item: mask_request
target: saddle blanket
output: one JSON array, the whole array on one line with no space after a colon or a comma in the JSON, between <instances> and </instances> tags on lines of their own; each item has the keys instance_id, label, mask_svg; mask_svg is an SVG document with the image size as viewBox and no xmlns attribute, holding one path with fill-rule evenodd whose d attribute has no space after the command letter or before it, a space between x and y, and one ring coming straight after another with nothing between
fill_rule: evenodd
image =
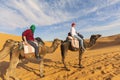
<instances>
[{"instance_id":1,"label":"saddle blanket","mask_svg":"<svg viewBox=\"0 0 120 80\"><path fill-rule=\"evenodd\" d=\"M33 47L29 44L25 45L23 41L24 53L26 54L30 53L34 53L35 51L34 47Z\"/></svg>"},{"instance_id":2,"label":"saddle blanket","mask_svg":"<svg viewBox=\"0 0 120 80\"><path fill-rule=\"evenodd\" d=\"M72 40L72 46L76 48L79 48L79 41L77 39L73 39L75 40Z\"/></svg>"},{"instance_id":3,"label":"saddle blanket","mask_svg":"<svg viewBox=\"0 0 120 80\"><path fill-rule=\"evenodd\" d=\"M70 36L68 36L68 39L72 40L71 41L71 43L72 47L77 48L79 48L79 40L76 38L74 38Z\"/></svg>"}]
</instances>

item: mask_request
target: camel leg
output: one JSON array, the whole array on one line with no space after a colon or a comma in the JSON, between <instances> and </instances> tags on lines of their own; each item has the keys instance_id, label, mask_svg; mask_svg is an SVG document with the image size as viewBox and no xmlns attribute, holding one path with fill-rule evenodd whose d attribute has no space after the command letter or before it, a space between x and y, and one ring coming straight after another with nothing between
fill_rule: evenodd
<instances>
[{"instance_id":1,"label":"camel leg","mask_svg":"<svg viewBox=\"0 0 120 80\"><path fill-rule=\"evenodd\" d=\"M67 66L65 61L65 57L66 56L62 57L62 61L64 65L64 67L67 71L71 71L70 70Z\"/></svg>"},{"instance_id":2,"label":"camel leg","mask_svg":"<svg viewBox=\"0 0 120 80\"><path fill-rule=\"evenodd\" d=\"M14 71L16 67L19 62L19 58L18 57L15 57L11 58L9 66L6 73L5 78L7 80L9 80L10 76L14 78L15 80L19 80L20 79L16 78L15 73L15 71Z\"/></svg>"},{"instance_id":3,"label":"camel leg","mask_svg":"<svg viewBox=\"0 0 120 80\"><path fill-rule=\"evenodd\" d=\"M14 71L16 67L19 62L19 60L15 59L13 60L11 60L10 65L7 70L6 74L6 78L5 76L6 80L9 80L10 76L12 76L16 79L14 80L20 80L17 78L15 78L15 73L12 73L16 71Z\"/></svg>"},{"instance_id":4,"label":"camel leg","mask_svg":"<svg viewBox=\"0 0 120 80\"><path fill-rule=\"evenodd\" d=\"M79 68L83 68L82 63L81 65L82 56L84 52L85 51L81 49L83 48L80 48L79 53Z\"/></svg>"},{"instance_id":5,"label":"camel leg","mask_svg":"<svg viewBox=\"0 0 120 80\"><path fill-rule=\"evenodd\" d=\"M64 65L64 67L67 71L71 71L70 70L67 66L65 60L65 58L67 54L67 50L64 49L66 48L62 48L65 46L61 46L61 51L62 61Z\"/></svg>"},{"instance_id":6,"label":"camel leg","mask_svg":"<svg viewBox=\"0 0 120 80\"><path fill-rule=\"evenodd\" d=\"M6 79L4 80L9 80L10 76L10 74L12 74L11 68L9 66L4 77Z\"/></svg>"},{"instance_id":7,"label":"camel leg","mask_svg":"<svg viewBox=\"0 0 120 80\"><path fill-rule=\"evenodd\" d=\"M44 77L44 69L43 71L44 67L44 61L43 57L41 57L40 62L39 68L40 70L40 77Z\"/></svg>"}]
</instances>

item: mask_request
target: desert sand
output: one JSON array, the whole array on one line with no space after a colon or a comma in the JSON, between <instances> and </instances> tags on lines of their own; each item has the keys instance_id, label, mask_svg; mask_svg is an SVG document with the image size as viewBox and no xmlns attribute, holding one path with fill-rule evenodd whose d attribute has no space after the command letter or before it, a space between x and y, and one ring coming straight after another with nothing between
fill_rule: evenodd
<instances>
[{"instance_id":1,"label":"desert sand","mask_svg":"<svg viewBox=\"0 0 120 80\"><path fill-rule=\"evenodd\" d=\"M68 51L67 57L66 58L67 64L70 69L70 71L65 71L61 60L60 48L57 49L54 53L46 55L45 57L44 64L45 76L44 78L40 78L39 75L39 66L37 61L27 61L27 60L21 63L19 63L15 71L17 76L22 80L120 80L120 34L111 36L103 37L102 37L98 39L96 45L86 50L84 54L83 53L82 63L84 67L85 68L78 68L78 52L74 52ZM4 76L9 65L9 56L8 56L2 60L0 60L0 80L4 80ZM13 39L19 41L21 41L21 36L17 36L13 35L0 33L0 49L2 49L4 42L8 39ZM47 46L51 46L51 42L45 42ZM10 79L13 80L15 79Z\"/></svg>"}]
</instances>

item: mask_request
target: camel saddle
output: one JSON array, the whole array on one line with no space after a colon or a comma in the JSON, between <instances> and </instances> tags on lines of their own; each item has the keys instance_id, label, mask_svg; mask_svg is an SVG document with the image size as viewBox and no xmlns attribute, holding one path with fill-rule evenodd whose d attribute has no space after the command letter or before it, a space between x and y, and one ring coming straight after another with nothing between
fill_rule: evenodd
<instances>
[{"instance_id":1,"label":"camel saddle","mask_svg":"<svg viewBox=\"0 0 120 80\"><path fill-rule=\"evenodd\" d=\"M23 48L24 50L24 54L33 53L35 53L35 51L34 47L29 44L25 45L24 40L20 43L20 49ZM35 39L34 43L39 47L40 46L46 45L45 44L40 37L35 38Z\"/></svg>"},{"instance_id":2,"label":"camel saddle","mask_svg":"<svg viewBox=\"0 0 120 80\"><path fill-rule=\"evenodd\" d=\"M79 46L79 40L76 38L71 37L73 36L68 36L67 38L71 43L72 48L77 48L78 50Z\"/></svg>"},{"instance_id":3,"label":"camel saddle","mask_svg":"<svg viewBox=\"0 0 120 80\"><path fill-rule=\"evenodd\" d=\"M34 53L35 51L34 47L29 44L25 45L23 41L24 54L25 53L26 54L30 53ZM38 47L38 43L36 42L33 43L37 44Z\"/></svg>"}]
</instances>

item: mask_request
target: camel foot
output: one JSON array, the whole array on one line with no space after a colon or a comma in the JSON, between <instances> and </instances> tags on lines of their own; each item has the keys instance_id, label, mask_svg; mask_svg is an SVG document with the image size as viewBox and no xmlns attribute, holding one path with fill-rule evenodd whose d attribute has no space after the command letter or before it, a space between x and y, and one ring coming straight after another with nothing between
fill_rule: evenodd
<instances>
[{"instance_id":1,"label":"camel foot","mask_svg":"<svg viewBox=\"0 0 120 80\"><path fill-rule=\"evenodd\" d=\"M40 79L41 78L45 77L45 75L40 75Z\"/></svg>"},{"instance_id":2,"label":"camel foot","mask_svg":"<svg viewBox=\"0 0 120 80\"><path fill-rule=\"evenodd\" d=\"M17 78L13 78L16 80L21 80L23 79Z\"/></svg>"},{"instance_id":3,"label":"camel foot","mask_svg":"<svg viewBox=\"0 0 120 80\"><path fill-rule=\"evenodd\" d=\"M79 68L84 68L84 66L80 65L79 64Z\"/></svg>"},{"instance_id":4,"label":"camel foot","mask_svg":"<svg viewBox=\"0 0 120 80\"><path fill-rule=\"evenodd\" d=\"M65 67L66 72L67 71L70 71L70 69Z\"/></svg>"}]
</instances>

